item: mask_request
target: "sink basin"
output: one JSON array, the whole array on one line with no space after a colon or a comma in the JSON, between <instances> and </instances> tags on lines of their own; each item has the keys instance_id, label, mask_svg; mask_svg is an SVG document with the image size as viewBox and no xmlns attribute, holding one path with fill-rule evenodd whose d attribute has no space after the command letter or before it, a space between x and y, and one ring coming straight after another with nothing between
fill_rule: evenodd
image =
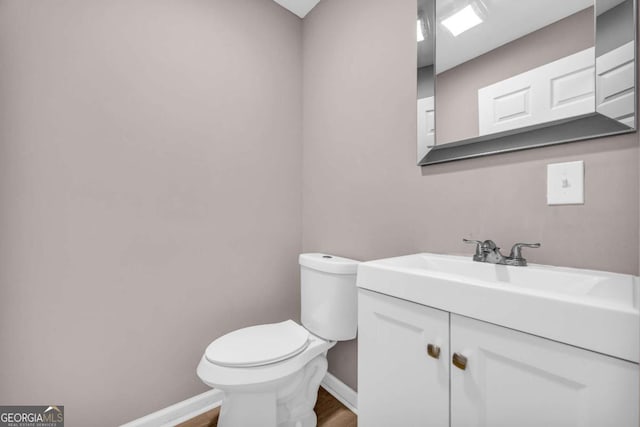
<instances>
[{"instance_id":1,"label":"sink basin","mask_svg":"<svg viewBox=\"0 0 640 427\"><path fill-rule=\"evenodd\" d=\"M359 287L545 337L635 362L640 360L640 315L638 307L640 296L639 278L635 276L598 271L530 264L527 268L475 262L469 257L423 253L360 263L357 282Z\"/></svg>"},{"instance_id":2,"label":"sink basin","mask_svg":"<svg viewBox=\"0 0 640 427\"><path fill-rule=\"evenodd\" d=\"M516 267L476 262L466 257L429 254L418 254L376 261L391 268L411 270L414 274L441 275L454 275L467 281L489 286L504 286L505 290L545 294L557 294L558 299L562 296L591 297L602 299L601 303L626 305L630 308L638 308L638 292L637 279L633 276L597 271L566 268L532 264L526 267Z\"/></svg>"}]
</instances>

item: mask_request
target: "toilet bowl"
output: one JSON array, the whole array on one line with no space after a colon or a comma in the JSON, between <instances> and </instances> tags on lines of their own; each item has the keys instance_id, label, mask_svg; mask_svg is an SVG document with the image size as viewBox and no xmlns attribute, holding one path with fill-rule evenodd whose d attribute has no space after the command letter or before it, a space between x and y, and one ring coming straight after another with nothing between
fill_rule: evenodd
<instances>
[{"instance_id":1,"label":"toilet bowl","mask_svg":"<svg viewBox=\"0 0 640 427\"><path fill-rule=\"evenodd\" d=\"M206 385L224 391L224 397L218 422L218 427L250 427L254 426L293 427L316 427L316 416L313 411L319 386L327 371L326 353L337 341L355 338L357 327L357 302L355 278L358 261L322 254L301 254L300 258L301 272L301 309L303 326L291 320L276 323L253 326L233 331L214 340L207 348L198 365L197 374Z\"/></svg>"},{"instance_id":2,"label":"toilet bowl","mask_svg":"<svg viewBox=\"0 0 640 427\"><path fill-rule=\"evenodd\" d=\"M335 341L325 340L310 333L301 326L289 320L281 323L256 326L239 330L220 338L227 338L234 333L248 340L242 343L240 337L233 343L225 342L221 345L215 341L208 347L200 362L197 371L199 377L209 386L223 390L225 395L218 424L220 427L239 426L316 426L316 419L313 410L319 385L327 371L326 351L335 345ZM275 331L295 331L302 330L307 335L297 351L293 354L283 351L280 355L271 348L262 345ZM231 355L233 344L237 344L238 351L251 345L251 335L255 335L257 345L250 352L253 357L247 357L246 353L237 353L245 362L236 361L232 364L220 364L221 354L216 354L215 350L224 348L224 353ZM260 355L260 350L265 350L265 354ZM269 360L275 357L280 360Z\"/></svg>"}]
</instances>

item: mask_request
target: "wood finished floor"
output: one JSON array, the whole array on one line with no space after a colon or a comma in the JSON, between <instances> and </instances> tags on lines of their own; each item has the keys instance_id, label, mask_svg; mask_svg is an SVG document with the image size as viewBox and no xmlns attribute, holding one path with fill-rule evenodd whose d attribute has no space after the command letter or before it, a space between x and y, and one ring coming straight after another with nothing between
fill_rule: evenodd
<instances>
[{"instance_id":1,"label":"wood finished floor","mask_svg":"<svg viewBox=\"0 0 640 427\"><path fill-rule=\"evenodd\" d=\"M318 399L314 408L318 419L317 427L357 427L357 418L355 414L348 409L325 390L321 387L318 394ZM216 408L178 425L177 427L216 427L219 414L219 408Z\"/></svg>"}]
</instances>

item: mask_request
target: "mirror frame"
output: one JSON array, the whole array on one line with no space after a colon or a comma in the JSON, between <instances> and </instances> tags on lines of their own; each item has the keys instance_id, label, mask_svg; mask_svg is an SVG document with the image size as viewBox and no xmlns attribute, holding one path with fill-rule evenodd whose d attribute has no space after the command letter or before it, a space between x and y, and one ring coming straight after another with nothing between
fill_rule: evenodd
<instances>
[{"instance_id":1,"label":"mirror frame","mask_svg":"<svg viewBox=\"0 0 640 427\"><path fill-rule=\"evenodd\" d=\"M634 84L635 128L630 128L617 121L596 112L553 122L549 122L502 132L451 142L441 145L437 145L437 126L435 130L435 145L431 148L424 147L420 140L417 140L418 166L424 166L472 158L482 157L497 154L581 141L609 136L636 132L638 127L638 19L637 0L632 0L633 6L634 47ZM434 59L434 96L437 97L438 86ZM596 33L596 25L597 15L594 15L594 36ZM432 36L435 50L437 46L434 31ZM429 150L425 156L419 157L425 150ZM434 115L439 114L435 108ZM435 3L439 0L433 0L435 9Z\"/></svg>"}]
</instances>

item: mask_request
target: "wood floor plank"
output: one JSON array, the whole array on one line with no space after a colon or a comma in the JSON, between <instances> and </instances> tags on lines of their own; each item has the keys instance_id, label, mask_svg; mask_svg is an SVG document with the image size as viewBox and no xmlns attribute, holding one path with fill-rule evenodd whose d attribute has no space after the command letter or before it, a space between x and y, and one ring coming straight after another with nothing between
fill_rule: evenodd
<instances>
[{"instance_id":1,"label":"wood floor plank","mask_svg":"<svg viewBox=\"0 0 640 427\"><path fill-rule=\"evenodd\" d=\"M321 387L318 393L318 398L314 409L318 419L317 427L357 427L357 416L325 390ZM177 427L217 427L219 412L219 408L216 408L178 425Z\"/></svg>"},{"instance_id":2,"label":"wood floor plank","mask_svg":"<svg viewBox=\"0 0 640 427\"><path fill-rule=\"evenodd\" d=\"M314 410L318 418L318 427L357 427L357 416L344 405L336 399L323 388L319 388L318 398Z\"/></svg>"},{"instance_id":3,"label":"wood floor plank","mask_svg":"<svg viewBox=\"0 0 640 427\"><path fill-rule=\"evenodd\" d=\"M219 417L220 407L211 410L195 417L191 419L176 426L177 427L217 427L218 417Z\"/></svg>"}]
</instances>

